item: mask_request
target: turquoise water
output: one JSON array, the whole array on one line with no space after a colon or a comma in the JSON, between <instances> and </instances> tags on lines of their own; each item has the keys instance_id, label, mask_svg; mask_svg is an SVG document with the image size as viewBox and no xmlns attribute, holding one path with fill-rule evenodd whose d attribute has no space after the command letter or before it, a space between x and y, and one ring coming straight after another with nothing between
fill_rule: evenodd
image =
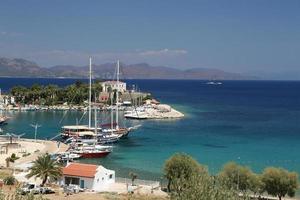
<instances>
[{"instance_id":1,"label":"turquoise water","mask_svg":"<svg viewBox=\"0 0 300 200\"><path fill-rule=\"evenodd\" d=\"M130 171L136 172L140 178L160 179L164 161L173 154L177 152L184 152L190 154L200 162L208 166L211 172L215 173L227 162L232 160L251 167L255 171L260 172L265 166L280 166L300 173L300 93L300 82L243 81L224 81L224 85L207 85L202 81L139 80L132 80L128 83L137 83L142 90L150 92L161 101L172 105L186 115L184 119L172 120L151 120L147 121L123 120L128 124L133 125L142 124L141 128L132 133L129 138L123 140L114 146L114 150L107 158L99 159L82 160L83 162L98 163L116 170L118 176L127 176ZM65 124L75 123L76 119L81 117L82 112L68 112L61 124L60 121L65 112L51 111L45 112L21 112L9 113L12 117L8 125L4 127L5 131L19 133L25 132L27 137L33 137L33 128L28 125L32 123L38 123L42 125L38 132L38 138L49 138L57 134L61 126ZM38 81L32 78L31 82Z\"/></svg>"}]
</instances>

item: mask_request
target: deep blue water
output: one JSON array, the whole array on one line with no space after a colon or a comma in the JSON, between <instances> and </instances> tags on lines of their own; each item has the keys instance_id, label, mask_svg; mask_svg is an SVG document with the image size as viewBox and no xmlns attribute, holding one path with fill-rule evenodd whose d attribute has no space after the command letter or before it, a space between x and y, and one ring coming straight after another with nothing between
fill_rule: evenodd
<instances>
[{"instance_id":1,"label":"deep blue water","mask_svg":"<svg viewBox=\"0 0 300 200\"><path fill-rule=\"evenodd\" d=\"M129 171L134 171L138 173L140 178L154 178L159 179L164 161L175 152L184 152L193 156L201 163L208 165L211 172L216 173L224 163L232 160L249 166L255 171L260 172L265 166L280 166L300 173L300 82L294 81L224 81L222 85L206 85L204 81L168 80L127 80L127 84L137 84L142 91L151 92L159 101L172 105L186 115L184 119L175 120L125 121L130 124L142 124L141 128L136 131L128 138L115 145L114 152L105 159L91 160L85 160L85 162L100 163L110 168L115 169L120 176L127 176ZM39 138L50 137L56 135L63 124L75 123L76 117L79 118L82 113L76 112L67 113L63 122L59 124L64 112L36 112L8 113L13 117L8 125L4 128L6 131L19 133L26 132L26 137L33 137L33 130L28 124L36 122L43 125L39 130ZM22 79L0 78L0 88L6 92L12 86L17 84L30 85L36 82L44 84L51 83L62 85L73 83L76 79Z\"/></svg>"}]
</instances>

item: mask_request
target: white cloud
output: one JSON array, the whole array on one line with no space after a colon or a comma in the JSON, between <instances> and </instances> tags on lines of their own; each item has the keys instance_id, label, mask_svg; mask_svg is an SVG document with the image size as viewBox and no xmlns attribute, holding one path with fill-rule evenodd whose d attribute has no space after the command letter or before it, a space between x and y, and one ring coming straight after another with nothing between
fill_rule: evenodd
<instances>
[{"instance_id":1,"label":"white cloud","mask_svg":"<svg viewBox=\"0 0 300 200\"><path fill-rule=\"evenodd\" d=\"M4 36L13 37L21 36L24 34L22 33L16 32L2 31L0 29L0 36Z\"/></svg>"},{"instance_id":2,"label":"white cloud","mask_svg":"<svg viewBox=\"0 0 300 200\"><path fill-rule=\"evenodd\" d=\"M170 56L183 55L189 53L186 50L180 49L171 50L166 48L167 49L155 50L151 50L139 52L139 55L146 56Z\"/></svg>"}]
</instances>

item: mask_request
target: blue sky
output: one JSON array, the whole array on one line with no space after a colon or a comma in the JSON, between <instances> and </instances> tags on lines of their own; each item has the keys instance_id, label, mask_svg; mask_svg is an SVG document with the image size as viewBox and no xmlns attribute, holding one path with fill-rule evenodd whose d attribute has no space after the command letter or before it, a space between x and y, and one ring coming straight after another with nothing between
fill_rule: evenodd
<instances>
[{"instance_id":1,"label":"blue sky","mask_svg":"<svg viewBox=\"0 0 300 200\"><path fill-rule=\"evenodd\" d=\"M96 63L112 62L118 59L126 63L146 62L155 65L162 65L184 69L197 67L216 68L234 72L253 74L263 74L268 77L271 71L273 77L280 76L287 78L300 77L300 1L296 0L281 1L275 0L229 0L225 1L203 0L113 0L75 0L5 0L0 0L0 56L11 57L20 57L30 59L45 67L60 64L69 64L82 65L87 63L87 56L92 55Z\"/></svg>"}]
</instances>

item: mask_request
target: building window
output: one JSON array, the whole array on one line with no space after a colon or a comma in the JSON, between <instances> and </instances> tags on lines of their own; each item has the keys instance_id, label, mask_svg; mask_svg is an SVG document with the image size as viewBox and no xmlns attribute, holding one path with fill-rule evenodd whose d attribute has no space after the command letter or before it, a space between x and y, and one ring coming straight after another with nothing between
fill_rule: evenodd
<instances>
[{"instance_id":1,"label":"building window","mask_svg":"<svg viewBox=\"0 0 300 200\"><path fill-rule=\"evenodd\" d=\"M113 175L111 173L109 176L109 179L112 179L113 177Z\"/></svg>"}]
</instances>

